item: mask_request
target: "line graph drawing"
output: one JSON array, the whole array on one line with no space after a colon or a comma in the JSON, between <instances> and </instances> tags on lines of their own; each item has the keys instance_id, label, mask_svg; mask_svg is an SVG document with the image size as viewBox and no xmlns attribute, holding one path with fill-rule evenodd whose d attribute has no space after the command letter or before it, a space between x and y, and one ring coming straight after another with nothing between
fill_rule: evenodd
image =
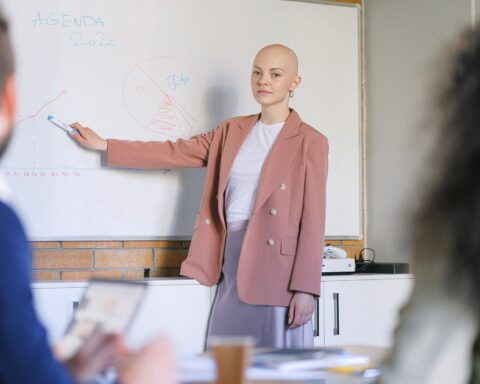
<instances>
[{"instance_id":1,"label":"line graph drawing","mask_svg":"<svg viewBox=\"0 0 480 384\"><path fill-rule=\"evenodd\" d=\"M61 91L53 95L45 95L45 101L39 100L29 107L27 103L21 103L21 107L24 112L19 114L18 119L14 122L15 132L10 148L2 159L1 164L2 168L11 168L15 165L23 164L33 169L36 169L45 165L43 160L44 156L45 148L47 148L42 128L45 124L46 118L50 110L63 104L67 95L67 89L61 89ZM22 95L20 91L20 99L22 99ZM30 110L35 112L25 112Z\"/></svg>"},{"instance_id":2,"label":"line graph drawing","mask_svg":"<svg viewBox=\"0 0 480 384\"><path fill-rule=\"evenodd\" d=\"M20 118L19 120L15 122L15 126L19 125L23 122L31 119L35 119L47 106L53 103L59 99L66 96L67 92L64 88L59 95L50 100L49 100L42 105L34 114L29 114L25 116Z\"/></svg>"},{"instance_id":3,"label":"line graph drawing","mask_svg":"<svg viewBox=\"0 0 480 384\"><path fill-rule=\"evenodd\" d=\"M127 75L124 84L124 100L126 108L134 120L143 127L155 132L174 138L186 138L192 136L194 130L197 125L203 103L203 94L200 83L192 68L181 60L169 57L155 57L144 60L133 67Z\"/></svg>"}]
</instances>

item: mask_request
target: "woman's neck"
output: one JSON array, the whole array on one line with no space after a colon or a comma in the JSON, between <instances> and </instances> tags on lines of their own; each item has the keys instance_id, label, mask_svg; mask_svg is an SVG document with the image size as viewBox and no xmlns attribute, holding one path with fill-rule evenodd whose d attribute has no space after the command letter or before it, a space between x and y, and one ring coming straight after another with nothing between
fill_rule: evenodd
<instances>
[{"instance_id":1,"label":"woman's neck","mask_svg":"<svg viewBox=\"0 0 480 384\"><path fill-rule=\"evenodd\" d=\"M261 113L261 120L264 124L269 125L284 122L290 114L290 110L288 106L282 105L273 105L271 106L262 106Z\"/></svg>"}]
</instances>

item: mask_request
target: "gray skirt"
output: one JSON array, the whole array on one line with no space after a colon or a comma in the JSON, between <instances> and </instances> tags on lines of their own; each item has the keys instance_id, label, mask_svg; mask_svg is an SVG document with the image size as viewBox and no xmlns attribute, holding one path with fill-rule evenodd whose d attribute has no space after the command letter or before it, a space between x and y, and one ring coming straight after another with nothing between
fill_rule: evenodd
<instances>
[{"instance_id":1,"label":"gray skirt","mask_svg":"<svg viewBox=\"0 0 480 384\"><path fill-rule=\"evenodd\" d=\"M313 347L313 326L311 320L299 327L290 330L287 325L288 308L264 305L254 305L243 302L238 296L236 282L237 266L245 232L248 221L229 226L227 233L222 270L222 276L217 288L217 293L211 311L207 334L206 345L210 336L253 336L256 340L256 348L304 348Z\"/></svg>"}]
</instances>

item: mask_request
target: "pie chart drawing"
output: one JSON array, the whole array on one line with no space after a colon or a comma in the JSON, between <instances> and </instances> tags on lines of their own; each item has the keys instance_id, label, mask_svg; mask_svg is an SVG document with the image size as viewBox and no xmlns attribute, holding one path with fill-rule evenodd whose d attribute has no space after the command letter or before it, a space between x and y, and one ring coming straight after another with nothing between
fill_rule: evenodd
<instances>
[{"instance_id":1,"label":"pie chart drawing","mask_svg":"<svg viewBox=\"0 0 480 384\"><path fill-rule=\"evenodd\" d=\"M131 116L139 125L152 131L173 138L187 138L193 135L201 112L203 101L203 93L199 80L192 68L184 62L178 59L167 57L153 57L145 60L135 65L126 76L124 87L124 99L126 107Z\"/></svg>"}]
</instances>

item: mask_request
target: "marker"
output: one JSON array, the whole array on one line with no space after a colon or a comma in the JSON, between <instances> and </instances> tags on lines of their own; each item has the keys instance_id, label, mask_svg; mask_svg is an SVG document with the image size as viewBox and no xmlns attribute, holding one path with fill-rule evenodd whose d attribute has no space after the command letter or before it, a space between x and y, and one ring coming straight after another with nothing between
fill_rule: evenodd
<instances>
[{"instance_id":1,"label":"marker","mask_svg":"<svg viewBox=\"0 0 480 384\"><path fill-rule=\"evenodd\" d=\"M75 134L80 135L80 132L76 129L71 127L65 123L55 118L54 116L50 115L49 115L47 119L53 124L58 127L62 129L70 134Z\"/></svg>"}]
</instances>

